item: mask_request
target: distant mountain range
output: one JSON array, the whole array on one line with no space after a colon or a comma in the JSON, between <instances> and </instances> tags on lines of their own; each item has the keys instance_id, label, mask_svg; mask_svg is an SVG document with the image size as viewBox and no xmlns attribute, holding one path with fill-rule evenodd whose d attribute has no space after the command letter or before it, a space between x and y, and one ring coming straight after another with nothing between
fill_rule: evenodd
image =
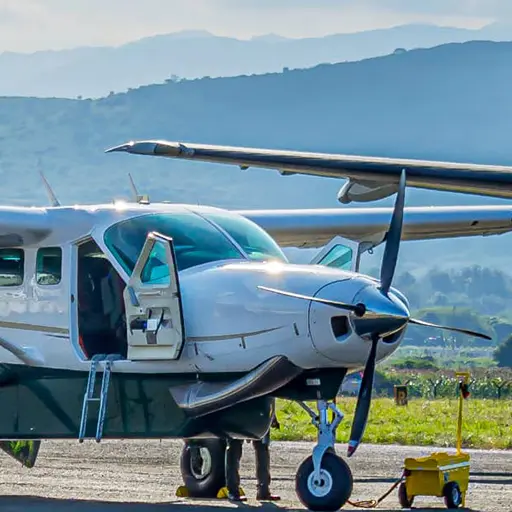
<instances>
[{"instance_id":1,"label":"distant mountain range","mask_svg":"<svg viewBox=\"0 0 512 512\"><path fill-rule=\"evenodd\" d=\"M147 86L97 100L0 98L0 174L3 204L46 204L46 198L37 171L43 169L63 203L110 201L114 198L131 196L127 172L131 172L142 193L148 193L152 200L207 204L231 208L296 208L341 207L335 197L344 180L299 176L282 177L275 171L251 169L244 173L235 167L103 153L105 148L131 140L158 138L196 142L384 156L435 159L512 165L511 135L512 131L512 43L471 42L457 43L342 64L325 64L309 69L253 76L188 80ZM456 267L473 262L510 271L510 252L512 233L496 238L404 243L401 268ZM508 204L504 200L409 189L406 198L407 205L478 204ZM377 252L364 263L375 268L381 263ZM388 198L373 205L391 205L394 199Z\"/></svg>"},{"instance_id":2,"label":"distant mountain range","mask_svg":"<svg viewBox=\"0 0 512 512\"><path fill-rule=\"evenodd\" d=\"M279 72L286 68L307 68L322 63L334 63L390 54L398 49L426 48L446 43L479 40L501 41L512 40L512 27L492 24L478 30L471 30L431 25L406 25L385 29L346 34L337 34L317 38L289 39L273 34L245 40L218 36L202 31L190 31L150 37L116 47L86 47L57 51L41 51L30 54L12 53L8 52L0 54L0 96L81 97L99 97L147 84L160 83L172 77L191 78L246 75Z\"/></svg>"}]
</instances>

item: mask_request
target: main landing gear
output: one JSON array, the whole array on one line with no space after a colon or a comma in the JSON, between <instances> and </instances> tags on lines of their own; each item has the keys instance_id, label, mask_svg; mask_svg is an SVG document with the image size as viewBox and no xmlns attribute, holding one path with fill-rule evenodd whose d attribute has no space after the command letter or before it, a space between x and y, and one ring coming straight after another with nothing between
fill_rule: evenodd
<instances>
[{"instance_id":1,"label":"main landing gear","mask_svg":"<svg viewBox=\"0 0 512 512\"><path fill-rule=\"evenodd\" d=\"M225 473L225 459L226 443L223 439L212 438L192 441L185 441L185 445L182 452L180 462L180 467L185 489L189 497L200 498L215 498L219 490L226 486Z\"/></svg>"},{"instance_id":2,"label":"main landing gear","mask_svg":"<svg viewBox=\"0 0 512 512\"><path fill-rule=\"evenodd\" d=\"M344 416L335 405L324 400L317 400L318 414L301 402L297 402L312 417L312 422L318 431L318 440L311 456L303 461L296 472L296 493L303 505L312 511L334 512L344 506L351 496L353 485L352 473L344 460L335 453L336 430ZM215 498L219 489L225 486L225 441L218 439L200 439L202 440L186 441L181 458L181 472L189 497ZM194 449L199 451L199 457L191 457Z\"/></svg>"},{"instance_id":3,"label":"main landing gear","mask_svg":"<svg viewBox=\"0 0 512 512\"><path fill-rule=\"evenodd\" d=\"M303 461L296 474L296 493L302 504L310 510L332 512L340 509L349 500L353 487L353 477L350 469L343 459L335 454L335 446L336 430L343 418L343 414L338 409L334 403L329 403L324 400L317 400L318 414L302 402L298 403L312 417L312 422L318 430L318 440L311 456ZM333 414L333 421L329 421L329 409Z\"/></svg>"}]
</instances>

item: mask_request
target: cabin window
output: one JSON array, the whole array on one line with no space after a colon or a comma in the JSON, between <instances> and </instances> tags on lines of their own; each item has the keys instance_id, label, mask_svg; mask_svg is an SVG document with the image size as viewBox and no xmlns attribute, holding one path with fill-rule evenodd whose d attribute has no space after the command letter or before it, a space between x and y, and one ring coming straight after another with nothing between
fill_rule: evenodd
<instances>
[{"instance_id":1,"label":"cabin window","mask_svg":"<svg viewBox=\"0 0 512 512\"><path fill-rule=\"evenodd\" d=\"M59 247L54 247L52 248L42 248L38 250L36 260L36 280L38 285L56 285L60 283L62 274L62 249Z\"/></svg>"},{"instance_id":2,"label":"cabin window","mask_svg":"<svg viewBox=\"0 0 512 512\"><path fill-rule=\"evenodd\" d=\"M20 286L23 284L24 274L24 251L21 249L7 249L0 249L0 286Z\"/></svg>"}]
</instances>

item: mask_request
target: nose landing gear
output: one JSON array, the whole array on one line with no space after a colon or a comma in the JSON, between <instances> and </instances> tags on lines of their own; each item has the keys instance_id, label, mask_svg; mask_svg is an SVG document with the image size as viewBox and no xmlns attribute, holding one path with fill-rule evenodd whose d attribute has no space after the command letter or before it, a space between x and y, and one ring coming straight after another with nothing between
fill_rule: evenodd
<instances>
[{"instance_id":1,"label":"nose landing gear","mask_svg":"<svg viewBox=\"0 0 512 512\"><path fill-rule=\"evenodd\" d=\"M340 509L347 501L352 493L353 481L351 470L344 460L335 453L336 430L343 418L343 414L334 403L328 403L324 400L317 400L318 414L302 402L298 404L311 416L313 425L318 429L318 440L311 456L303 461L296 474L296 493L303 505L310 510L332 512ZM328 410L333 412L333 421L329 420Z\"/></svg>"}]
</instances>

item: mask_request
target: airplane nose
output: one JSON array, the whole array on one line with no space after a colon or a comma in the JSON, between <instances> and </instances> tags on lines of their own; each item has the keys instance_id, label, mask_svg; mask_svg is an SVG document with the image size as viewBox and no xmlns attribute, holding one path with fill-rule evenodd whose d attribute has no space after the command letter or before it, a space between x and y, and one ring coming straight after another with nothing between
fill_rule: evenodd
<instances>
[{"instance_id":1,"label":"airplane nose","mask_svg":"<svg viewBox=\"0 0 512 512\"><path fill-rule=\"evenodd\" d=\"M397 342L400 338L409 318L409 312L407 307L399 297L390 290L387 297L381 293L376 282L365 278L354 278L341 282L333 282L321 288L315 293L315 297L352 304L364 303L366 311L362 317L321 303L311 302L309 309L309 322L311 341L316 350L325 357L336 363L351 367L358 367L364 364L368 356L369 344L361 341L361 337L369 337L373 334L378 334L382 341L378 348L378 356L379 360L393 352L398 346Z\"/></svg>"},{"instance_id":2,"label":"airplane nose","mask_svg":"<svg viewBox=\"0 0 512 512\"><path fill-rule=\"evenodd\" d=\"M410 317L410 313L407 307L393 292L389 292L387 297L380 291L378 287L370 285L360 290L354 297L354 303L363 303L367 310L362 318L353 317L352 320L355 332L360 336L369 336L373 334L378 334L381 339L392 335L403 329L406 325Z\"/></svg>"}]
</instances>

